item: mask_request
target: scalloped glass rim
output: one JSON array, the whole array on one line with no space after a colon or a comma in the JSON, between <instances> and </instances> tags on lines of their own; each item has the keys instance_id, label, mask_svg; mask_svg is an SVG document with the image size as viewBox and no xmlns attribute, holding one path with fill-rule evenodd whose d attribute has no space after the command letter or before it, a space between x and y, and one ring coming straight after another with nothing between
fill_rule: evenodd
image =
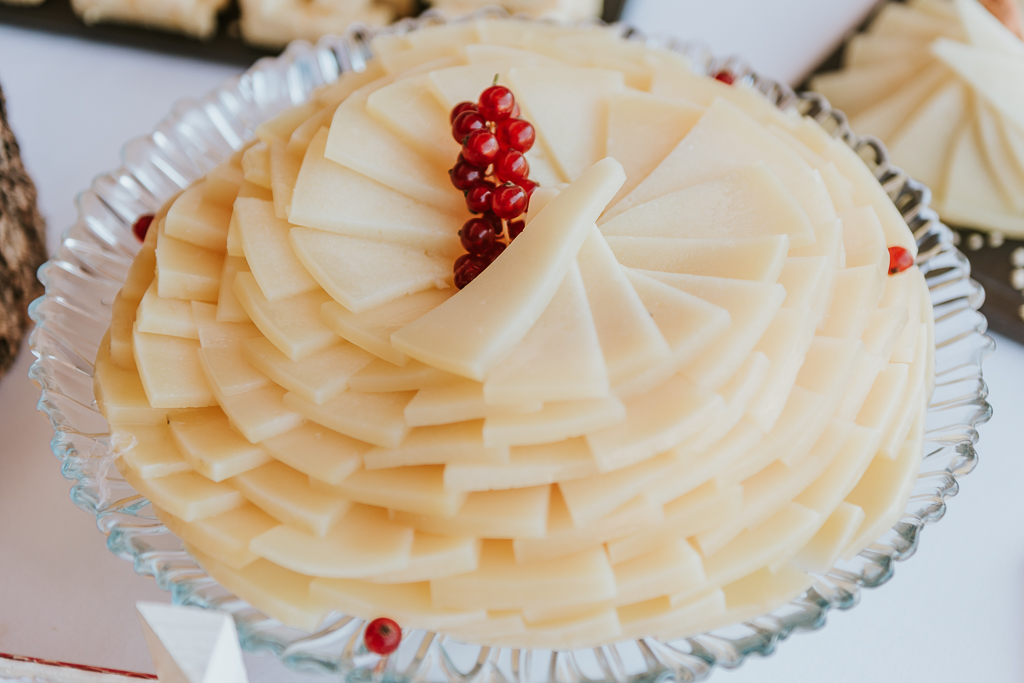
<instances>
[{"instance_id":1,"label":"scalloped glass rim","mask_svg":"<svg viewBox=\"0 0 1024 683\"><path fill-rule=\"evenodd\" d=\"M56 429L51 446L72 486L72 502L95 516L112 552L133 562L137 573L151 576L179 602L232 612L245 649L272 651L291 667L343 674L347 679L457 681L493 679L518 683L652 680L670 676L681 682L705 678L715 666L736 667L750 654L767 655L793 631L820 629L830 608L848 609L858 602L860 587L877 587L891 578L895 563L914 554L922 528L944 516L945 499L958 493L958 479L972 470L976 462L977 427L992 415L980 363L994 347L979 309L985 293L971 278L968 260L952 245L952 235L929 206L930 191L891 164L880 142L852 134L844 116L817 94L795 94L789 87L759 76L737 60L715 60L705 48L645 36L627 26L615 26L624 37L684 53L700 74L726 69L784 109L796 108L855 149L883 184L915 233L936 316L936 390L927 414L925 454L921 472L903 517L889 532L852 560L841 562L799 598L772 613L708 633L664 644L651 638L572 652L500 649L466 645L433 633L408 632L396 654L383 662L360 647L363 621L335 613L315 635L301 632L264 615L216 584L184 551L180 541L155 519L146 501L121 479L111 461L107 424L95 407L91 374L96 350L110 320L110 307L138 245L129 228L137 215L155 211L163 201L252 137L256 126L287 106L304 102L316 86L335 80L344 70L361 70L370 56L368 40L376 34L361 28L311 45L295 42L280 57L260 59L252 68L200 99L180 101L152 135L130 141L122 151L123 167L99 177L77 198L78 220L65 232L59 253L38 271L47 293L29 308L36 325L30 345L37 358L29 373L42 389L38 406ZM387 33L403 33L446 20L430 12L384 29ZM505 13L488 9L472 17Z\"/></svg>"}]
</instances>

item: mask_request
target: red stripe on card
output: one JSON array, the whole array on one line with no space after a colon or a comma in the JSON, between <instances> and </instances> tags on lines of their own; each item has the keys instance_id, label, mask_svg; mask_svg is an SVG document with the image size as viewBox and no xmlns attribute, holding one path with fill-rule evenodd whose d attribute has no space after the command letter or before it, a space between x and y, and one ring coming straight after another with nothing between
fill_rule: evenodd
<instances>
[{"instance_id":1,"label":"red stripe on card","mask_svg":"<svg viewBox=\"0 0 1024 683\"><path fill-rule=\"evenodd\" d=\"M37 664L54 667L71 669L89 672L118 675L129 678L149 680L156 680L157 676L150 674L131 672L113 669L55 661L31 657L7 654L0 652L0 659L21 662Z\"/></svg>"}]
</instances>

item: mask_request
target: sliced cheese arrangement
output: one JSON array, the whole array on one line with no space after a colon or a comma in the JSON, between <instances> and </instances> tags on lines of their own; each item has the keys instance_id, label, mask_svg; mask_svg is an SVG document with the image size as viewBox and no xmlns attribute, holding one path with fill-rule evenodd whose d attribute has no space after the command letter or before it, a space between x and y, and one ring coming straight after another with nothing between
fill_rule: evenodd
<instances>
[{"instance_id":1,"label":"sliced cheese arrangement","mask_svg":"<svg viewBox=\"0 0 1024 683\"><path fill-rule=\"evenodd\" d=\"M1017 239L1024 237L1024 96L1020 87L1024 79L1024 41L976 0L911 0L906 4L886 4L866 32L851 39L846 48L844 69L813 78L811 86L849 116L851 127L861 135L874 135L886 144L893 162L932 189L932 204L946 222L959 226L998 232ZM1008 0L1006 9L1014 9L1014 0ZM1019 21L1023 9L1014 10Z\"/></svg>"},{"instance_id":2,"label":"sliced cheese arrangement","mask_svg":"<svg viewBox=\"0 0 1024 683\"><path fill-rule=\"evenodd\" d=\"M371 620L381 616L478 644L569 649L647 636L672 639L755 617L796 598L837 561L857 554L899 519L922 461L924 414L933 387L933 322L928 289L916 266L890 272L890 249L916 254L914 237L880 185L847 145L794 112L782 112L750 88L697 75L677 54L628 42L608 30L486 18L377 39L367 71L346 73L304 105L258 127L257 138L159 211L120 294L95 366L96 399L111 425L119 469L212 577L257 608L290 625L312 631L333 610ZM497 72L536 127L532 178L546 175L522 232L474 281L456 291L450 274L459 227L471 217L449 181L443 145L429 131L448 131L448 110L489 86Z\"/></svg>"}]
</instances>

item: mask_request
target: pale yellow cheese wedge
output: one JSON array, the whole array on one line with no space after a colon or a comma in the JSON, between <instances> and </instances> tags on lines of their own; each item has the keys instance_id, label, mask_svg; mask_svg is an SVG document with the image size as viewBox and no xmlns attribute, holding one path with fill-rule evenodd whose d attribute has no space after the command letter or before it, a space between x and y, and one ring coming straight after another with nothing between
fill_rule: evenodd
<instances>
[{"instance_id":1,"label":"pale yellow cheese wedge","mask_svg":"<svg viewBox=\"0 0 1024 683\"><path fill-rule=\"evenodd\" d=\"M954 16L940 16L919 11L915 7L899 6L888 6L883 9L872 23L871 32L881 35L898 35L926 40L932 39L938 36L951 35L958 38L965 37L963 30Z\"/></svg>"},{"instance_id":2,"label":"pale yellow cheese wedge","mask_svg":"<svg viewBox=\"0 0 1024 683\"><path fill-rule=\"evenodd\" d=\"M429 582L406 583L393 585L375 585L369 582L350 579L315 579L310 586L310 597L345 614L370 620L386 613L401 623L405 629L418 628L430 630L439 630L486 618L485 610L466 611L435 608L431 602Z\"/></svg>"},{"instance_id":3,"label":"pale yellow cheese wedge","mask_svg":"<svg viewBox=\"0 0 1024 683\"><path fill-rule=\"evenodd\" d=\"M363 458L366 469L371 470L406 466L444 464L455 462L486 463L508 463L509 451L508 446L494 445L485 445L484 423L478 420L443 425L413 428L399 446L392 448L374 448L367 452Z\"/></svg>"},{"instance_id":4,"label":"pale yellow cheese wedge","mask_svg":"<svg viewBox=\"0 0 1024 683\"><path fill-rule=\"evenodd\" d=\"M321 316L323 323L344 339L395 365L404 366L408 360L404 354L392 346L390 339L392 333L411 323L436 308L455 293L454 287L442 290L430 289L397 299L357 315L332 300L322 305Z\"/></svg>"},{"instance_id":5,"label":"pale yellow cheese wedge","mask_svg":"<svg viewBox=\"0 0 1024 683\"><path fill-rule=\"evenodd\" d=\"M412 392L374 393L358 393L350 390L341 392L336 397L318 405L294 393L287 393L284 397L285 405L310 420L342 434L378 446L392 448L397 447L408 434L409 428L405 421L403 410L413 396Z\"/></svg>"},{"instance_id":6,"label":"pale yellow cheese wedge","mask_svg":"<svg viewBox=\"0 0 1024 683\"><path fill-rule=\"evenodd\" d=\"M245 502L244 496L226 483L215 483L194 472L187 472L151 479L143 479L129 467L119 465L119 470L127 483L153 503L182 521L189 522L217 515L242 506Z\"/></svg>"},{"instance_id":7,"label":"pale yellow cheese wedge","mask_svg":"<svg viewBox=\"0 0 1024 683\"><path fill-rule=\"evenodd\" d=\"M847 268L855 268L861 266L874 265L884 274L888 274L888 252L882 227L877 215L872 207L864 206L840 213L843 224L843 239Z\"/></svg>"},{"instance_id":8,"label":"pale yellow cheese wedge","mask_svg":"<svg viewBox=\"0 0 1024 683\"><path fill-rule=\"evenodd\" d=\"M230 483L241 492L248 500L281 523L300 531L322 538L330 531L351 506L351 501L311 489L307 476L278 461L272 461L257 468L244 472L233 478Z\"/></svg>"},{"instance_id":9,"label":"pale yellow cheese wedge","mask_svg":"<svg viewBox=\"0 0 1024 683\"><path fill-rule=\"evenodd\" d=\"M898 92L903 84L913 79L925 65L927 60L923 54L919 54L904 62L860 65L840 71L823 74L815 77L812 82L812 88L825 96L834 107L843 111L851 116L856 116L871 106Z\"/></svg>"},{"instance_id":10,"label":"pale yellow cheese wedge","mask_svg":"<svg viewBox=\"0 0 1024 683\"><path fill-rule=\"evenodd\" d=\"M1003 193L1005 199L1019 212L1024 211L1024 159L1017 158L999 115L982 99L976 98L974 104L974 120L983 149L985 159L992 170L992 174Z\"/></svg>"},{"instance_id":11,"label":"pale yellow cheese wedge","mask_svg":"<svg viewBox=\"0 0 1024 683\"><path fill-rule=\"evenodd\" d=\"M847 43L844 52L844 66L863 66L885 64L891 60L912 58L916 55L920 55L927 50L927 41L914 38L889 35L876 35L869 33L864 33L853 36Z\"/></svg>"},{"instance_id":12,"label":"pale yellow cheese wedge","mask_svg":"<svg viewBox=\"0 0 1024 683\"><path fill-rule=\"evenodd\" d=\"M204 189L204 199L212 203L228 208L232 206L240 190L244 177L241 167L241 158L245 151L237 151L208 172L205 178Z\"/></svg>"},{"instance_id":13,"label":"pale yellow cheese wedge","mask_svg":"<svg viewBox=\"0 0 1024 683\"><path fill-rule=\"evenodd\" d=\"M549 506L546 536L541 539L514 539L513 545L516 561L523 564L535 561L553 559L592 548L613 540L628 537L644 529L661 524L665 520L660 506L653 505L645 496L637 496L594 524L581 528L575 526L559 490L554 488Z\"/></svg>"},{"instance_id":14,"label":"pale yellow cheese wedge","mask_svg":"<svg viewBox=\"0 0 1024 683\"><path fill-rule=\"evenodd\" d=\"M612 69L622 72L629 87L641 91L649 91L652 76L651 69L646 58L648 52L641 46L628 41L617 40L612 33L605 31L590 31L558 38L554 43L552 53L558 54L563 61L574 65Z\"/></svg>"},{"instance_id":15,"label":"pale yellow cheese wedge","mask_svg":"<svg viewBox=\"0 0 1024 683\"><path fill-rule=\"evenodd\" d=\"M726 619L731 623L747 621L765 612L772 605L785 604L797 598L814 583L814 578L788 562L782 564L777 568L765 568L724 587L727 608Z\"/></svg>"},{"instance_id":16,"label":"pale yellow cheese wedge","mask_svg":"<svg viewBox=\"0 0 1024 683\"><path fill-rule=\"evenodd\" d=\"M285 391L275 385L271 384L256 389L228 396L222 394L215 389L214 391L217 402L228 417L233 427L252 443L258 443L291 430L301 425L304 420L303 416L289 409L284 402Z\"/></svg>"},{"instance_id":17,"label":"pale yellow cheese wedge","mask_svg":"<svg viewBox=\"0 0 1024 683\"><path fill-rule=\"evenodd\" d=\"M372 355L343 340L335 345L294 362L264 337L256 337L245 341L241 346L242 355L255 368L284 388L313 403L322 404L346 390L348 378L371 361Z\"/></svg>"},{"instance_id":18,"label":"pale yellow cheese wedge","mask_svg":"<svg viewBox=\"0 0 1024 683\"><path fill-rule=\"evenodd\" d=\"M252 391L271 384L271 379L256 369L242 357L239 347L212 347L198 349L200 362L211 385L220 396L231 396Z\"/></svg>"},{"instance_id":19,"label":"pale yellow cheese wedge","mask_svg":"<svg viewBox=\"0 0 1024 683\"><path fill-rule=\"evenodd\" d=\"M955 6L954 17L960 20L970 42L975 45L1000 52L1018 58L1024 58L1024 48L1011 31L991 13L985 10L984 6L962 0L955 0L953 4Z\"/></svg>"},{"instance_id":20,"label":"pale yellow cheese wedge","mask_svg":"<svg viewBox=\"0 0 1024 683\"><path fill-rule=\"evenodd\" d=\"M815 332L816 321L808 310L782 308L765 331L755 348L769 359L771 364L764 383L748 408L747 415L766 433L770 431L783 410Z\"/></svg>"},{"instance_id":21,"label":"pale yellow cheese wedge","mask_svg":"<svg viewBox=\"0 0 1024 683\"><path fill-rule=\"evenodd\" d=\"M447 464L444 471L444 487L450 490L468 491L505 490L560 482L590 476L597 473L597 467L585 439L577 438L557 443L511 448L508 464L458 463Z\"/></svg>"},{"instance_id":22,"label":"pale yellow cheese wedge","mask_svg":"<svg viewBox=\"0 0 1024 683\"><path fill-rule=\"evenodd\" d=\"M233 594L251 604L259 604L263 612L283 623L308 632L315 632L328 613L330 609L309 596L310 577L291 571L265 560L258 560L237 571L192 547L186 547L189 552L210 576Z\"/></svg>"},{"instance_id":23,"label":"pale yellow cheese wedge","mask_svg":"<svg viewBox=\"0 0 1024 683\"><path fill-rule=\"evenodd\" d=\"M623 632L623 638L639 638L655 635L664 640L672 640L693 635L703 630L702 625L719 622L726 612L725 592L720 589L716 589L673 608L666 596L617 608L617 612Z\"/></svg>"},{"instance_id":24,"label":"pale yellow cheese wedge","mask_svg":"<svg viewBox=\"0 0 1024 683\"><path fill-rule=\"evenodd\" d=\"M366 579L372 583L381 584L397 584L412 583L461 574L475 570L478 566L480 545L479 539L467 537L462 538L443 536L416 531L407 567L403 570L378 574Z\"/></svg>"},{"instance_id":25,"label":"pale yellow cheese wedge","mask_svg":"<svg viewBox=\"0 0 1024 683\"><path fill-rule=\"evenodd\" d=\"M224 252L226 248L227 233L231 215L230 207L207 199L209 181L204 180L190 186L170 205L164 223L164 235L216 252Z\"/></svg>"},{"instance_id":26,"label":"pale yellow cheese wedge","mask_svg":"<svg viewBox=\"0 0 1024 683\"><path fill-rule=\"evenodd\" d=\"M581 275L577 264L571 264L566 276L548 305L524 338L489 375L483 385L484 401L490 404L518 404L557 401L574 401L606 397L610 390L608 373Z\"/></svg>"},{"instance_id":27,"label":"pale yellow cheese wedge","mask_svg":"<svg viewBox=\"0 0 1024 683\"><path fill-rule=\"evenodd\" d=\"M287 220L296 180L301 168L304 150L290 151L288 140L277 140L271 143L270 154L271 188L273 196L274 211L277 218Z\"/></svg>"},{"instance_id":28,"label":"pale yellow cheese wedge","mask_svg":"<svg viewBox=\"0 0 1024 683\"><path fill-rule=\"evenodd\" d=\"M700 554L686 541L681 539L666 543L660 548L646 555L617 564L613 568L616 580L617 594L614 603L618 606L631 604L663 596L680 593L704 584L706 579Z\"/></svg>"},{"instance_id":29,"label":"pale yellow cheese wedge","mask_svg":"<svg viewBox=\"0 0 1024 683\"><path fill-rule=\"evenodd\" d=\"M327 140L324 156L416 200L448 212L463 211L464 200L453 191L444 165L438 164L405 145L384 126L366 112L365 106L367 95L363 90L349 96L336 110Z\"/></svg>"},{"instance_id":30,"label":"pale yellow cheese wedge","mask_svg":"<svg viewBox=\"0 0 1024 683\"><path fill-rule=\"evenodd\" d=\"M876 264L871 265L848 268L837 273L834 293L828 320L819 334L823 336L847 339L860 339L876 311L883 291L885 276L880 273Z\"/></svg>"},{"instance_id":31,"label":"pale yellow cheese wedge","mask_svg":"<svg viewBox=\"0 0 1024 683\"><path fill-rule=\"evenodd\" d=\"M417 390L430 386L437 386L455 381L455 376L415 361L408 361L401 367L380 358L375 358L368 364L348 378L348 384L355 391L372 393Z\"/></svg>"},{"instance_id":32,"label":"pale yellow cheese wedge","mask_svg":"<svg viewBox=\"0 0 1024 683\"><path fill-rule=\"evenodd\" d=\"M925 102L888 142L888 147L894 159L898 159L901 168L913 177L928 186L941 198L944 194L945 171L952 149L951 141L955 139L955 133L962 127L969 108L969 95L965 87L959 82L954 82L941 89Z\"/></svg>"},{"instance_id":33,"label":"pale yellow cheese wedge","mask_svg":"<svg viewBox=\"0 0 1024 683\"><path fill-rule=\"evenodd\" d=\"M237 225L246 261L264 296L270 303L319 289L317 282L306 270L291 249L288 241L289 225L287 221L277 217L274 211L273 203L253 198L239 198L235 203L232 219Z\"/></svg>"},{"instance_id":34,"label":"pale yellow cheese wedge","mask_svg":"<svg viewBox=\"0 0 1024 683\"><path fill-rule=\"evenodd\" d=\"M447 258L425 254L422 249L351 237L313 229L296 227L290 230L290 244L301 263L330 296L354 313L361 313L401 297L432 287L442 289L449 286L447 281L451 268Z\"/></svg>"},{"instance_id":35,"label":"pale yellow cheese wedge","mask_svg":"<svg viewBox=\"0 0 1024 683\"><path fill-rule=\"evenodd\" d=\"M184 522L153 505L154 513L169 531L180 538L187 545L200 550L204 554L233 569L242 569L260 558L248 549L252 539L277 525L277 521L251 504L246 504L238 508L215 516L190 522Z\"/></svg>"},{"instance_id":36,"label":"pale yellow cheese wedge","mask_svg":"<svg viewBox=\"0 0 1024 683\"><path fill-rule=\"evenodd\" d=\"M159 297L157 284L155 280L145 294L139 304L136 316L136 327L141 332L172 336L188 339L199 339L198 330L192 312L192 304L188 301L177 299L166 299Z\"/></svg>"},{"instance_id":37,"label":"pale yellow cheese wedge","mask_svg":"<svg viewBox=\"0 0 1024 683\"><path fill-rule=\"evenodd\" d=\"M458 211L445 211L417 200L324 157L328 131L324 128L311 140L295 185L288 219L292 224L357 237L387 241L449 253L457 248L457 230L466 219L464 206Z\"/></svg>"},{"instance_id":38,"label":"pale yellow cheese wedge","mask_svg":"<svg viewBox=\"0 0 1024 683\"><path fill-rule=\"evenodd\" d=\"M941 209L946 220L968 227L982 227L997 228L1011 238L1024 235L1024 218L1014 212L1000 190L986 163L975 131L971 128L966 128L960 132L955 143L945 184L947 190Z\"/></svg>"},{"instance_id":39,"label":"pale yellow cheese wedge","mask_svg":"<svg viewBox=\"0 0 1024 683\"><path fill-rule=\"evenodd\" d=\"M606 241L595 226L591 226L589 233L580 250L577 259L597 333L598 339L612 385L619 385L652 368L671 360L671 349Z\"/></svg>"},{"instance_id":40,"label":"pale yellow cheese wedge","mask_svg":"<svg viewBox=\"0 0 1024 683\"><path fill-rule=\"evenodd\" d=\"M269 144L262 140L249 147L243 154L241 164L245 181L269 190L271 186L270 169L270 157Z\"/></svg>"},{"instance_id":41,"label":"pale yellow cheese wedge","mask_svg":"<svg viewBox=\"0 0 1024 683\"><path fill-rule=\"evenodd\" d=\"M796 566L810 573L827 573L839 559L843 551L853 539L853 535L861 526L865 518L865 514L862 508L843 501L839 506L828 518L822 527L811 540L792 560Z\"/></svg>"},{"instance_id":42,"label":"pale yellow cheese wedge","mask_svg":"<svg viewBox=\"0 0 1024 683\"><path fill-rule=\"evenodd\" d=\"M94 390L98 410L112 424L124 425L131 424L166 424L167 409L154 408L149 402L145 390L137 372L118 367L111 363L108 337L103 337L98 350L94 370Z\"/></svg>"},{"instance_id":43,"label":"pale yellow cheese wedge","mask_svg":"<svg viewBox=\"0 0 1024 683\"><path fill-rule=\"evenodd\" d=\"M560 482L559 487L563 500L575 527L581 529L590 526L638 495L642 494L651 483L665 476L675 463L674 454L665 453L635 465L612 472L566 482Z\"/></svg>"},{"instance_id":44,"label":"pale yellow cheese wedge","mask_svg":"<svg viewBox=\"0 0 1024 683\"><path fill-rule=\"evenodd\" d=\"M150 405L156 408L183 408L204 407L214 405L213 392L202 371L198 352L199 342L195 340L140 332L136 327L133 336L133 347L140 378Z\"/></svg>"},{"instance_id":45,"label":"pale yellow cheese wedge","mask_svg":"<svg viewBox=\"0 0 1024 683\"><path fill-rule=\"evenodd\" d=\"M227 418L219 408L170 417L170 431L181 454L195 470L212 481L219 482L267 463L271 456L259 446L250 443L231 429Z\"/></svg>"},{"instance_id":46,"label":"pale yellow cheese wedge","mask_svg":"<svg viewBox=\"0 0 1024 683\"><path fill-rule=\"evenodd\" d=\"M627 179L611 203L615 203L629 192L657 166L675 144L685 136L703 113L703 108L680 100L659 97L630 90L623 93L611 95L607 100L607 129L606 146L607 154L618 160L623 166Z\"/></svg>"},{"instance_id":47,"label":"pale yellow cheese wedge","mask_svg":"<svg viewBox=\"0 0 1024 683\"><path fill-rule=\"evenodd\" d=\"M598 608L563 618L547 620L529 624L523 632L509 634L493 639L473 638L495 646L502 644L522 649L539 649L554 641L565 643L568 649L582 649L617 640L622 632L615 609L610 608Z\"/></svg>"},{"instance_id":48,"label":"pale yellow cheese wedge","mask_svg":"<svg viewBox=\"0 0 1024 683\"><path fill-rule=\"evenodd\" d=\"M624 89L623 73L613 70L566 67L514 68L508 71L508 79L526 117L534 124L543 143L550 152L561 174L571 182L577 179L591 166L606 156L605 133L608 125L607 100L609 96Z\"/></svg>"},{"instance_id":49,"label":"pale yellow cheese wedge","mask_svg":"<svg viewBox=\"0 0 1024 683\"><path fill-rule=\"evenodd\" d=\"M789 247L788 236L779 236L733 239L718 239L633 236L607 236L607 241L619 262L624 266L662 272L765 282L775 282L782 270Z\"/></svg>"},{"instance_id":50,"label":"pale yellow cheese wedge","mask_svg":"<svg viewBox=\"0 0 1024 683\"><path fill-rule=\"evenodd\" d=\"M293 360L299 360L336 344L338 336L320 321L320 307L331 298L323 290L306 293L272 302L263 295L253 275L246 272L239 272L236 276L233 290L248 315L260 330L280 351Z\"/></svg>"},{"instance_id":51,"label":"pale yellow cheese wedge","mask_svg":"<svg viewBox=\"0 0 1024 683\"><path fill-rule=\"evenodd\" d=\"M1017 59L1009 59L994 50L969 45L945 38L940 38L931 44L931 52L972 86L977 93L984 98L1004 116L1019 126L1024 126L1024 114L1021 110L1024 105L1024 96L1015 88L1005 88L1005 83L1019 83L1024 76L1024 61Z\"/></svg>"},{"instance_id":52,"label":"pale yellow cheese wedge","mask_svg":"<svg viewBox=\"0 0 1024 683\"><path fill-rule=\"evenodd\" d=\"M780 235L788 235L790 247L797 248L812 244L815 240L813 228L806 214L776 174L762 161L722 176L648 201L601 223L601 230L606 235L719 239Z\"/></svg>"},{"instance_id":53,"label":"pale yellow cheese wedge","mask_svg":"<svg viewBox=\"0 0 1024 683\"><path fill-rule=\"evenodd\" d=\"M373 92L367 99L366 109L369 114L388 127L408 145L439 165L450 164L458 156L460 149L459 143L452 138L447 109L443 108L429 88L427 73L402 79Z\"/></svg>"},{"instance_id":54,"label":"pale yellow cheese wedge","mask_svg":"<svg viewBox=\"0 0 1024 683\"><path fill-rule=\"evenodd\" d=\"M233 290L234 278L239 271L250 271L244 257L228 255L225 259L223 264L217 301L217 321L222 322L248 322L249 318Z\"/></svg>"},{"instance_id":55,"label":"pale yellow cheese wedge","mask_svg":"<svg viewBox=\"0 0 1024 683\"><path fill-rule=\"evenodd\" d=\"M953 80L948 70L941 65L931 64L924 69L896 93L851 118L851 125L864 134L874 135L881 138L887 138L898 132L906 120L911 117L923 101Z\"/></svg>"},{"instance_id":56,"label":"pale yellow cheese wedge","mask_svg":"<svg viewBox=\"0 0 1024 683\"><path fill-rule=\"evenodd\" d=\"M289 431L262 441L260 445L276 459L314 479L330 484L337 484L361 467L363 455L371 449L371 445L345 436L315 424L308 423Z\"/></svg>"},{"instance_id":57,"label":"pale yellow cheese wedge","mask_svg":"<svg viewBox=\"0 0 1024 683\"><path fill-rule=\"evenodd\" d=\"M309 576L331 578L362 578L385 572L401 570L407 566L414 533L412 529L390 522L384 510L363 505L353 505L334 526L327 535L321 538L285 525L278 526L253 539L249 547L254 553L281 566Z\"/></svg>"},{"instance_id":58,"label":"pale yellow cheese wedge","mask_svg":"<svg viewBox=\"0 0 1024 683\"><path fill-rule=\"evenodd\" d=\"M192 315L201 347L206 349L221 348L237 350L244 340L255 337L260 336L260 332L247 318L240 322L229 322L217 320L218 307L212 304L193 301L191 305Z\"/></svg>"},{"instance_id":59,"label":"pale yellow cheese wedge","mask_svg":"<svg viewBox=\"0 0 1024 683\"><path fill-rule=\"evenodd\" d=\"M471 573L431 581L432 602L435 606L459 609L515 609L535 606L548 608L595 602L614 598L616 590L613 572L602 549L591 550L556 559L522 565L516 564L511 541L483 541L478 569Z\"/></svg>"},{"instance_id":60,"label":"pale yellow cheese wedge","mask_svg":"<svg viewBox=\"0 0 1024 683\"><path fill-rule=\"evenodd\" d=\"M818 512L824 516L832 514L860 480L876 454L878 444L881 439L881 434L878 430L870 429L856 425L850 433L847 443L826 470L794 500L799 503Z\"/></svg>"},{"instance_id":61,"label":"pale yellow cheese wedge","mask_svg":"<svg viewBox=\"0 0 1024 683\"><path fill-rule=\"evenodd\" d=\"M220 286L220 277L223 265L224 255L188 243L165 235L160 235L156 247L157 268L161 274L159 281L158 294L164 298L216 302Z\"/></svg>"},{"instance_id":62,"label":"pale yellow cheese wedge","mask_svg":"<svg viewBox=\"0 0 1024 683\"><path fill-rule=\"evenodd\" d=\"M352 474L335 487L329 487L311 479L312 486L321 490L337 492L357 502L388 509L392 511L426 515L446 518L455 515L466 500L466 493L447 489L444 485L443 475L444 467L435 465L402 467L382 470L360 470Z\"/></svg>"},{"instance_id":63,"label":"pale yellow cheese wedge","mask_svg":"<svg viewBox=\"0 0 1024 683\"><path fill-rule=\"evenodd\" d=\"M127 426L111 425L111 446L132 470L145 480L189 471L193 469L190 463L183 458L173 439L170 431L166 424L155 425L133 425Z\"/></svg>"},{"instance_id":64,"label":"pale yellow cheese wedge","mask_svg":"<svg viewBox=\"0 0 1024 683\"><path fill-rule=\"evenodd\" d=\"M472 492L468 495L456 514L446 517L400 512L393 513L393 519L397 522L425 532L452 537L504 539L543 539L546 534L551 486L536 486L500 491Z\"/></svg>"},{"instance_id":65,"label":"pale yellow cheese wedge","mask_svg":"<svg viewBox=\"0 0 1024 683\"><path fill-rule=\"evenodd\" d=\"M559 442L572 438L582 436L605 427L623 422L626 418L625 406L616 398L610 396L602 399L587 399L572 401L548 403L539 411L524 414L487 416L483 430L484 442L489 446L525 446Z\"/></svg>"},{"instance_id":66,"label":"pale yellow cheese wedge","mask_svg":"<svg viewBox=\"0 0 1024 683\"><path fill-rule=\"evenodd\" d=\"M257 140L264 143L269 147L276 141L288 141L297 127L317 111L319 104L315 98L299 105L287 108L268 120L257 126L254 132Z\"/></svg>"},{"instance_id":67,"label":"pale yellow cheese wedge","mask_svg":"<svg viewBox=\"0 0 1024 683\"><path fill-rule=\"evenodd\" d=\"M693 491L670 502L663 509L664 520L641 531L608 541L606 547L611 562L616 565L645 556L655 551L668 541L693 536L709 529L740 509L742 502L742 487L737 485L722 488L710 482Z\"/></svg>"},{"instance_id":68,"label":"pale yellow cheese wedge","mask_svg":"<svg viewBox=\"0 0 1024 683\"><path fill-rule=\"evenodd\" d=\"M906 400L895 415L892 426L880 446L880 452L895 459L903 446L903 442L922 409L921 405L926 405L929 398L929 391L927 377L934 372L930 364L932 360L927 348L930 343L928 323L921 323L919 327L917 354L909 369Z\"/></svg>"},{"instance_id":69,"label":"pale yellow cheese wedge","mask_svg":"<svg viewBox=\"0 0 1024 683\"><path fill-rule=\"evenodd\" d=\"M530 230L523 233L471 284L429 313L391 335L392 345L403 353L440 369L481 381L510 350L526 335L553 297L598 215L624 181L622 167L613 159L603 159L555 198L533 222Z\"/></svg>"},{"instance_id":70,"label":"pale yellow cheese wedge","mask_svg":"<svg viewBox=\"0 0 1024 683\"><path fill-rule=\"evenodd\" d=\"M702 426L723 408L724 402L720 396L698 386L682 375L677 375L647 394L633 397L625 401L627 417L625 422L589 434L585 437L601 472L609 472L646 460L670 449L699 432Z\"/></svg>"}]
</instances>

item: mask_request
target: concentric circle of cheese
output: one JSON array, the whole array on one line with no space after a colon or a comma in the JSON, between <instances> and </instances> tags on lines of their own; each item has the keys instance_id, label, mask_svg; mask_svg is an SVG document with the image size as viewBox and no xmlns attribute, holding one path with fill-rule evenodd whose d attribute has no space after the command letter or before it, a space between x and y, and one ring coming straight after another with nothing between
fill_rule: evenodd
<instances>
[{"instance_id":1,"label":"concentric circle of cheese","mask_svg":"<svg viewBox=\"0 0 1024 683\"><path fill-rule=\"evenodd\" d=\"M572 29L510 20L484 20L447 29L444 58L433 61L431 28L397 46L393 38L377 43L384 64L325 87L307 106L260 128L261 139L184 192L159 215L115 305L113 324L96 362L97 398L112 426L120 469L212 576L269 615L308 630L333 609L369 619L386 613L407 628L428 628L482 644L565 649L645 636L680 637L770 611L797 595L838 558L860 551L898 518L921 460L924 412L932 386L932 308L919 270L887 276L887 246L915 241L882 189L850 149L795 113L778 111L753 91L698 76L677 55L624 41L605 28ZM495 72L512 86L539 133L530 164L547 178L524 231L479 278L459 292L449 276L457 230L469 215L445 174L454 146L431 137L447 129L447 108L489 86Z\"/></svg>"}]
</instances>

